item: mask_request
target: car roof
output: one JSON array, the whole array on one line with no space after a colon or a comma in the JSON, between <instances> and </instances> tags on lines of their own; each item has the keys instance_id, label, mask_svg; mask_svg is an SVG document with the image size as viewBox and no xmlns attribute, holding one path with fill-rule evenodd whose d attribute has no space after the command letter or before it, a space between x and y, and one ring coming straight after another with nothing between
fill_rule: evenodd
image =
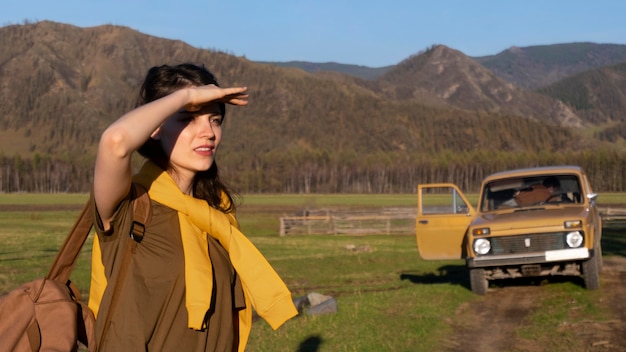
<instances>
[{"instance_id":1,"label":"car roof","mask_svg":"<svg viewBox=\"0 0 626 352\"><path fill-rule=\"evenodd\" d=\"M569 173L584 174L583 170L580 166L572 165L563 165L561 166L548 166L527 168L523 168L498 172L490 175L485 178L483 182L487 182L494 179L498 179L511 177L528 176L555 174Z\"/></svg>"}]
</instances>

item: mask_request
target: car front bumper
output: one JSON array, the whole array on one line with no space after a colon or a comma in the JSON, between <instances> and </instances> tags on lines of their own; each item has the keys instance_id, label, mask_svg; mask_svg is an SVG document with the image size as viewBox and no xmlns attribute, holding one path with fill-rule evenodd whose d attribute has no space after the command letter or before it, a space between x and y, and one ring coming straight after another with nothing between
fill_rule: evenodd
<instances>
[{"instance_id":1,"label":"car front bumper","mask_svg":"<svg viewBox=\"0 0 626 352\"><path fill-rule=\"evenodd\" d=\"M486 255L478 257L466 259L467 266L470 268L478 268L502 266L520 265L557 262L565 262L589 259L594 254L589 249L582 247L584 248L563 249L532 253L497 255Z\"/></svg>"}]
</instances>

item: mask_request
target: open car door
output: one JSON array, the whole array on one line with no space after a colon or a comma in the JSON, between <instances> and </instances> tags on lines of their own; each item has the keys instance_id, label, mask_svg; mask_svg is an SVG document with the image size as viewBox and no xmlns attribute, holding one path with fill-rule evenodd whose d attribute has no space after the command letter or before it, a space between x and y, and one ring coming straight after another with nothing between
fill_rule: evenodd
<instances>
[{"instance_id":1,"label":"open car door","mask_svg":"<svg viewBox=\"0 0 626 352\"><path fill-rule=\"evenodd\" d=\"M421 257L426 260L461 259L463 240L467 229L475 214L475 210L455 184L425 184L418 186L418 209L416 221L416 230L417 246Z\"/></svg>"}]
</instances>

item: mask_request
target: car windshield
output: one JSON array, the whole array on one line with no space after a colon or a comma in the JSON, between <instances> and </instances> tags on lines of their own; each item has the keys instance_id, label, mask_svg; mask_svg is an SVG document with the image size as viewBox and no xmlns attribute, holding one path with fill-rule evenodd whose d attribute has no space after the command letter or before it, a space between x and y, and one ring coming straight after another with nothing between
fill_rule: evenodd
<instances>
[{"instance_id":1,"label":"car windshield","mask_svg":"<svg viewBox=\"0 0 626 352\"><path fill-rule=\"evenodd\" d=\"M581 189L579 179L576 175L542 175L540 176L511 178L495 180L486 184L482 192L481 207L481 211L485 212L499 209L514 208L550 204L578 204L583 202L581 195Z\"/></svg>"}]
</instances>

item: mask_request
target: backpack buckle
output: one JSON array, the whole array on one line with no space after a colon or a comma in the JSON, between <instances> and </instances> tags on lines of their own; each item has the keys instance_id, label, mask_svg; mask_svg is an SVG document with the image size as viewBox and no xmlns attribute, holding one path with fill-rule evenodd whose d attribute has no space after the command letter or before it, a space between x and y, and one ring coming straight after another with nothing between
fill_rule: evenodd
<instances>
[{"instance_id":1,"label":"backpack buckle","mask_svg":"<svg viewBox=\"0 0 626 352\"><path fill-rule=\"evenodd\" d=\"M145 225L139 222L135 221L133 221L131 225L130 234L130 236L135 242L140 243L143 239L145 231Z\"/></svg>"}]
</instances>

